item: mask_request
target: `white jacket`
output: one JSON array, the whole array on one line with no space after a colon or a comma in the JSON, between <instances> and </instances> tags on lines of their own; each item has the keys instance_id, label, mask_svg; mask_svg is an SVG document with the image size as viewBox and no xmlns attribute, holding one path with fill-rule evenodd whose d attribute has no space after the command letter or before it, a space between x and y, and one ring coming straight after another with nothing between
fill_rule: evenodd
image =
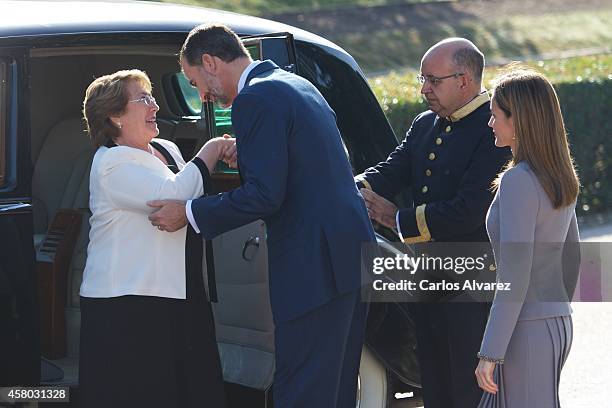
<instances>
[{"instance_id":1,"label":"white jacket","mask_svg":"<svg viewBox=\"0 0 612 408\"><path fill-rule=\"evenodd\" d=\"M125 295L139 295L186 299L185 264L185 249L186 227L173 233L160 231L149 222L148 215L154 210L145 203L157 199L173 199L186 200L196 198L203 194L203 184L201 172L193 162L185 164L176 145L166 140L154 139L172 154L180 170L177 174L173 174L158 158L145 151L125 146L100 147L94 156L90 176L90 208L92 212L87 259L80 291L81 296L99 298L115 297Z\"/></svg>"}]
</instances>

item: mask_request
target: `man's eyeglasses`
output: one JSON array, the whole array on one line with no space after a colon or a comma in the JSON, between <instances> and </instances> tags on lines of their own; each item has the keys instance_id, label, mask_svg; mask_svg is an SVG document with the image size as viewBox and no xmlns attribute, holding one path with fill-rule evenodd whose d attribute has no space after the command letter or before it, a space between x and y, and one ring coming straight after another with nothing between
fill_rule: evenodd
<instances>
[{"instance_id":1,"label":"man's eyeglasses","mask_svg":"<svg viewBox=\"0 0 612 408\"><path fill-rule=\"evenodd\" d=\"M133 100L127 101L129 102L142 103L148 106L152 106L156 104L156 102L155 98L151 95L145 95L141 97Z\"/></svg>"},{"instance_id":2,"label":"man's eyeglasses","mask_svg":"<svg viewBox=\"0 0 612 408\"><path fill-rule=\"evenodd\" d=\"M455 73L450 75L439 77L438 77L431 75L425 75L427 76L421 75L423 74L417 76L417 79L421 85L428 81L433 86L435 86L439 84L442 80L450 78L456 78L465 74L463 73Z\"/></svg>"}]
</instances>

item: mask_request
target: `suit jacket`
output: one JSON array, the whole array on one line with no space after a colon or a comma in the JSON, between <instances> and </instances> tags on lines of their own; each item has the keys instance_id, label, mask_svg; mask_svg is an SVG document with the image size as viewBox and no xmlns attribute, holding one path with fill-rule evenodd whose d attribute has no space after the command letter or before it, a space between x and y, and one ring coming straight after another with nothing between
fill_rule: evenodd
<instances>
[{"instance_id":1,"label":"suit jacket","mask_svg":"<svg viewBox=\"0 0 612 408\"><path fill-rule=\"evenodd\" d=\"M399 209L399 223L404 243L409 244L432 241L459 242L488 242L485 227L485 215L493 197L490 187L493 180L511 156L508 148L496 148L492 131L487 124L490 117L489 96L484 92L446 119L429 110L416 117L403 142L390 155L387 160L367 170L356 178L359 187L366 187L387 198L391 199L404 188L410 188L414 205Z\"/></svg>"},{"instance_id":2,"label":"suit jacket","mask_svg":"<svg viewBox=\"0 0 612 408\"><path fill-rule=\"evenodd\" d=\"M580 259L578 246L579 238L574 204L556 210L527 162L521 162L503 175L500 185L487 215L487 229L493 246L497 266L498 282L511 283L511 291L497 291L491 310L480 352L491 359L503 359L517 321L569 315L571 311L569 302L574 287L566 285L567 275L577 278Z\"/></svg>"},{"instance_id":3,"label":"suit jacket","mask_svg":"<svg viewBox=\"0 0 612 408\"><path fill-rule=\"evenodd\" d=\"M113 297L125 295L155 296L182 299L186 299L185 264L185 247L186 227L172 233L160 231L149 222L148 217L153 209L145 204L148 200L171 199L185 200L201 196L204 191L203 179L209 175L205 165L198 157L186 165L177 147L173 143L160 139L154 139L170 152L181 170L176 175L158 159L147 152L126 146L100 147L94 156L91 169L90 188L91 229L89 235L90 240L80 293L83 297Z\"/></svg>"},{"instance_id":4,"label":"suit jacket","mask_svg":"<svg viewBox=\"0 0 612 408\"><path fill-rule=\"evenodd\" d=\"M343 147L334 112L314 86L305 79L282 70L271 61L264 61L254 68L247 77L246 85L233 102L232 119L237 141L238 162L243 182L239 188L219 195L197 199L192 202L192 211L198 227L207 240L225 232L262 218L267 226L267 232L270 293L273 316L276 321L287 321L327 302L338 295L361 288L361 243L375 241L374 233L363 201L354 183L350 165Z\"/></svg>"}]
</instances>

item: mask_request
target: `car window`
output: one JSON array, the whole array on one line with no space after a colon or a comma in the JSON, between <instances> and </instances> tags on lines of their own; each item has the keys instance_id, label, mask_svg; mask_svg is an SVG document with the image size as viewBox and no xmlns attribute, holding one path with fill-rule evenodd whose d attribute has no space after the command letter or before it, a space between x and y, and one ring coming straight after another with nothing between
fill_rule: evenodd
<instances>
[{"instance_id":1,"label":"car window","mask_svg":"<svg viewBox=\"0 0 612 408\"><path fill-rule=\"evenodd\" d=\"M5 186L7 177L6 176L7 165L6 154L6 130L8 126L7 120L8 102L8 94L7 90L8 86L8 63L4 60L0 60L0 188Z\"/></svg>"},{"instance_id":2,"label":"car window","mask_svg":"<svg viewBox=\"0 0 612 408\"><path fill-rule=\"evenodd\" d=\"M184 100L185 104L189 111L191 115L200 115L202 105L197 89L191 86L189 82L183 73L179 71L179 73L174 74L177 80L179 86L180 94L179 96Z\"/></svg>"},{"instance_id":3,"label":"car window","mask_svg":"<svg viewBox=\"0 0 612 408\"><path fill-rule=\"evenodd\" d=\"M349 154L349 158L354 174L360 174L366 169L386 159L390 152L397 148L397 140L390 125L367 82L353 65L344 60L344 55L306 42L297 41L296 46L298 67L298 72L319 90L336 114L338 127Z\"/></svg>"}]
</instances>

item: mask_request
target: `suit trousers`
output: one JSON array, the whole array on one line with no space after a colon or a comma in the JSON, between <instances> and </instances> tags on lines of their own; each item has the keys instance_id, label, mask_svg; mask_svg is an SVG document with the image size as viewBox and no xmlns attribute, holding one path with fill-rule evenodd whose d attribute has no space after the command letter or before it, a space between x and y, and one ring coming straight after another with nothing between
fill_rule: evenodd
<instances>
[{"instance_id":1,"label":"suit trousers","mask_svg":"<svg viewBox=\"0 0 612 408\"><path fill-rule=\"evenodd\" d=\"M478 363L477 354L479 350L487 320L490 307L490 303L416 303L411 305L414 313L417 336L417 353L420 365L424 404L425 408L473 408L477 406L482 396L482 391L478 386L474 372Z\"/></svg>"},{"instance_id":2,"label":"suit trousers","mask_svg":"<svg viewBox=\"0 0 612 408\"><path fill-rule=\"evenodd\" d=\"M276 355L276 369L274 377L273 396L275 408L352 408L356 407L357 382L362 346L364 341L368 303L362 302L360 290L337 296L329 302L293 320L277 323L275 331Z\"/></svg>"}]
</instances>

